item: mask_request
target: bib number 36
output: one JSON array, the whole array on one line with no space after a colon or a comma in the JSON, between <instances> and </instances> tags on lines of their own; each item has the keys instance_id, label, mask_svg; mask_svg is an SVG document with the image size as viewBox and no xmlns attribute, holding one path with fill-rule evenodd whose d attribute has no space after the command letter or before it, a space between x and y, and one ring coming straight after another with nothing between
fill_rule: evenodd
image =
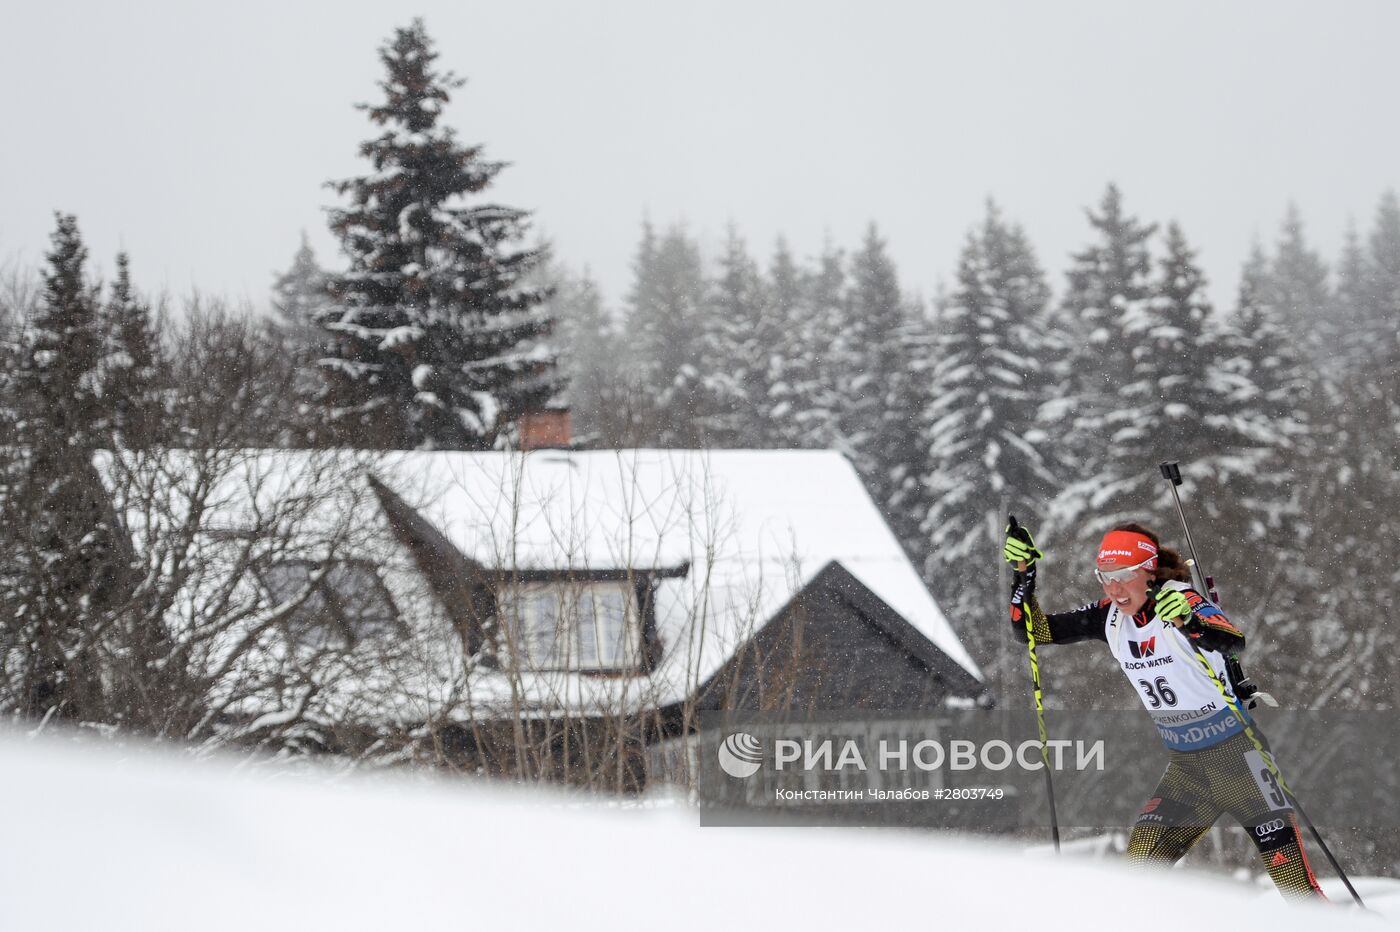
<instances>
[{"instance_id":1,"label":"bib number 36","mask_svg":"<svg viewBox=\"0 0 1400 932\"><path fill-rule=\"evenodd\" d=\"M1177 705L1177 696L1167 683L1166 677L1159 677L1150 682L1144 678L1137 681L1140 686L1144 691L1151 708L1156 709L1164 706L1173 707Z\"/></svg>"}]
</instances>

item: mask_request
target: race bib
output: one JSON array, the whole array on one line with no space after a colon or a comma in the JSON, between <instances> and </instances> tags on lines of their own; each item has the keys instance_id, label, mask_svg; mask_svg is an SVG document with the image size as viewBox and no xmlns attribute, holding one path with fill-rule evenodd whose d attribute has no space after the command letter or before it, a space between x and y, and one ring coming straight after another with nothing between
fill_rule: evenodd
<instances>
[{"instance_id":1,"label":"race bib","mask_svg":"<svg viewBox=\"0 0 1400 932\"><path fill-rule=\"evenodd\" d=\"M1269 765L1273 759L1266 762L1264 754L1256 749L1245 753L1244 759L1263 798L1274 811L1286 811L1294 809L1288 797L1279 784L1274 771Z\"/></svg>"}]
</instances>

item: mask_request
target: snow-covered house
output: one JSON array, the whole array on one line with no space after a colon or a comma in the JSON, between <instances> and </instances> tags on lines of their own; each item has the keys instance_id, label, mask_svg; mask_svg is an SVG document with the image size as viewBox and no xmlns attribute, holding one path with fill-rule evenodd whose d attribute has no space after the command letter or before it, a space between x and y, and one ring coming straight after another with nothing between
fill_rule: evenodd
<instances>
[{"instance_id":1,"label":"snow-covered house","mask_svg":"<svg viewBox=\"0 0 1400 932\"><path fill-rule=\"evenodd\" d=\"M535 450L523 453L407 452L380 455L251 450L232 461L213 485L201 532L213 548L246 548L261 535L281 533L280 549L226 558L249 605L248 619L282 638L259 662L317 654L338 657L315 688L320 717L395 725L456 764L551 773L586 759L636 780L633 762L621 763L617 747L634 749L694 727L696 712L708 710L931 710L976 699L984 691L979 672L844 457L831 451ZM230 705L250 717L284 714L285 697L271 704L266 696ZM191 590L182 602L190 619L209 609L210 594Z\"/></svg>"}]
</instances>

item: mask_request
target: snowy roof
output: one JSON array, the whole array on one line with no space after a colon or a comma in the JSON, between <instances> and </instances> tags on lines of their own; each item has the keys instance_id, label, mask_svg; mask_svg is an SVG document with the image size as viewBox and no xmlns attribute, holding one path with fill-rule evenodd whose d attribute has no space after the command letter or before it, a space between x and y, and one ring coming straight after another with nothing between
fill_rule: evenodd
<instances>
[{"instance_id":1,"label":"snowy roof","mask_svg":"<svg viewBox=\"0 0 1400 932\"><path fill-rule=\"evenodd\" d=\"M392 453L382 464L380 476L469 557L488 567L528 569L671 569L689 563L687 576L657 582L657 624L665 652L647 690L655 702L678 701L716 672L737 649L833 561L841 565L944 654L980 680L981 674L844 456L832 451L729 451L633 450L584 452L542 450L525 453ZM570 694L609 688L609 681L565 684Z\"/></svg>"}]
</instances>

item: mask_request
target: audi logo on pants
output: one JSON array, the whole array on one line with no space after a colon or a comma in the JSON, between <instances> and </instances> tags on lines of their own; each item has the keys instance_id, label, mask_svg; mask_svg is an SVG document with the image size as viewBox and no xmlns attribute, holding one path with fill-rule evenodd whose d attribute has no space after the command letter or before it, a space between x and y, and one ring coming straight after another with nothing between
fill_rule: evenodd
<instances>
[{"instance_id":1,"label":"audi logo on pants","mask_svg":"<svg viewBox=\"0 0 1400 932\"><path fill-rule=\"evenodd\" d=\"M1286 821L1282 819L1276 819L1260 824L1254 828L1255 835L1261 838L1272 833L1283 829L1286 825Z\"/></svg>"}]
</instances>

